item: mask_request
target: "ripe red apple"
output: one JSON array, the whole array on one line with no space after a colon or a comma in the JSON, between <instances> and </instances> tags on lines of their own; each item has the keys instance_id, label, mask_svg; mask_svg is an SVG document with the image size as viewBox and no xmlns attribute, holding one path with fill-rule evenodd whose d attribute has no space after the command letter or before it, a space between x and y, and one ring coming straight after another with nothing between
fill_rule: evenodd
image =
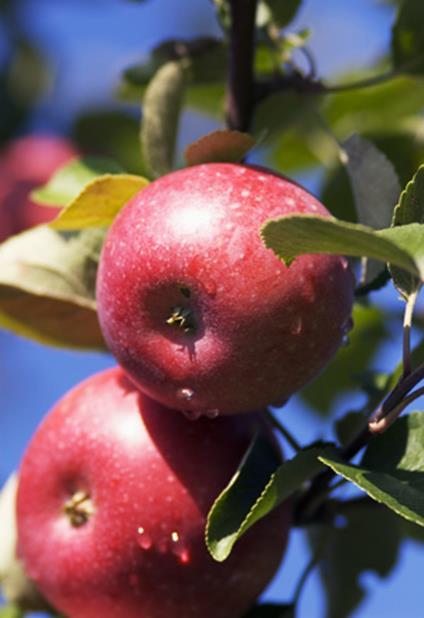
<instances>
[{"instance_id":1,"label":"ripe red apple","mask_svg":"<svg viewBox=\"0 0 424 618\"><path fill-rule=\"evenodd\" d=\"M32 226L51 221L57 215L58 209L44 207L34 202L30 197L31 190L48 181L54 172L78 154L71 142L62 137L50 135L30 135L13 140L0 154L0 196L1 240L13 233L17 233Z\"/></svg>"},{"instance_id":2,"label":"ripe red apple","mask_svg":"<svg viewBox=\"0 0 424 618\"><path fill-rule=\"evenodd\" d=\"M204 539L205 518L213 501L232 476L254 433L258 430L267 434L270 430L260 414L192 422L140 393L120 368L106 371L87 380L68 393L47 416L30 443L21 467L17 506L19 552L29 576L52 605L70 618L239 618L250 607L276 571L286 545L290 516L288 507L284 504L248 531L225 563L216 563L207 552ZM270 448L277 448L270 432Z\"/></svg>"},{"instance_id":3,"label":"ripe red apple","mask_svg":"<svg viewBox=\"0 0 424 618\"><path fill-rule=\"evenodd\" d=\"M99 317L105 338L118 361L145 392L165 405L184 410L193 416L229 414L251 410L286 399L318 374L335 352L351 325L351 308L353 296L353 278L346 260L337 256L311 255L299 257L289 269L261 243L259 227L270 218L292 213L330 214L315 198L298 185L274 173L237 164L205 164L172 173L157 180L136 196L120 213L111 228L101 257L97 288Z\"/></svg>"}]
</instances>

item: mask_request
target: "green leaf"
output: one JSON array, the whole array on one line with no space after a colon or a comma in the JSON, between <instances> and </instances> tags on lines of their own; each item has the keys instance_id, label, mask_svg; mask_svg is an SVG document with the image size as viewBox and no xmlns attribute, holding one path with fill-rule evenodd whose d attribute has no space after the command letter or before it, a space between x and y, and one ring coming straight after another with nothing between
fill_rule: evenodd
<instances>
[{"instance_id":1,"label":"green leaf","mask_svg":"<svg viewBox=\"0 0 424 618\"><path fill-rule=\"evenodd\" d=\"M268 96L255 107L253 122L253 133L261 138L264 134L272 139L278 133L292 126L295 121L298 120L305 108L307 102L301 93L287 91L282 93L276 93Z\"/></svg>"},{"instance_id":2,"label":"green leaf","mask_svg":"<svg viewBox=\"0 0 424 618\"><path fill-rule=\"evenodd\" d=\"M0 326L18 334L52 345L86 349L106 349L97 318L95 296L95 281L99 256L105 231L96 229L64 233L57 232L46 226L39 226L16 236L11 238L0 246Z\"/></svg>"},{"instance_id":3,"label":"green leaf","mask_svg":"<svg viewBox=\"0 0 424 618\"><path fill-rule=\"evenodd\" d=\"M110 160L96 157L85 157L83 158L77 158L66 164L54 174L47 184L33 191L31 197L35 202L48 206L66 206L82 191L86 184L104 174L109 174L120 173L122 170L119 165Z\"/></svg>"},{"instance_id":4,"label":"green leaf","mask_svg":"<svg viewBox=\"0 0 424 618\"><path fill-rule=\"evenodd\" d=\"M209 512L206 529L206 544L213 558L219 562L223 561L229 556L236 541L256 522L264 517L297 490L307 480L319 472L322 467L317 457L325 451L325 447L313 447L300 452L292 459L280 465L275 453L270 449L267 441L258 437L253 442L234 477L217 499Z\"/></svg>"},{"instance_id":5,"label":"green leaf","mask_svg":"<svg viewBox=\"0 0 424 618\"><path fill-rule=\"evenodd\" d=\"M392 53L394 66L406 72L423 74L424 70L424 42L422 34L424 26L424 6L421 0L405 0L401 6L392 34Z\"/></svg>"},{"instance_id":6,"label":"green leaf","mask_svg":"<svg viewBox=\"0 0 424 618\"><path fill-rule=\"evenodd\" d=\"M422 447L424 443L424 413L418 412L398 419L385 433L374 438L370 443L364 455L360 465L347 464L336 457L322 457L318 458L338 474L351 481L376 501L384 504L399 515L419 525L424 526L424 451Z\"/></svg>"},{"instance_id":7,"label":"green leaf","mask_svg":"<svg viewBox=\"0 0 424 618\"><path fill-rule=\"evenodd\" d=\"M424 81L408 76L400 76L386 82L371 87L341 92L325 98L322 111L325 118L340 139L344 139L352 133L372 133L372 136L400 133L416 133L416 127L411 124L411 119L418 117L421 113L424 94ZM359 79L370 77L369 71L360 73L348 74L338 81L342 83L350 83ZM380 67L377 72L381 73Z\"/></svg>"},{"instance_id":8,"label":"green leaf","mask_svg":"<svg viewBox=\"0 0 424 618\"><path fill-rule=\"evenodd\" d=\"M143 175L145 171L140 151L139 136L139 120L131 114L121 111L104 108L90 110L78 116L74 124L72 132L74 140L82 152L94 153L98 156L110 157L118 162L122 169L132 174L139 174Z\"/></svg>"},{"instance_id":9,"label":"green leaf","mask_svg":"<svg viewBox=\"0 0 424 618\"><path fill-rule=\"evenodd\" d=\"M371 571L383 578L388 576L396 565L400 544L401 535L399 518L385 508L377 509L358 504L350 509L346 508L342 511L340 527L333 526L330 532L326 527L310 533L310 541L313 547L319 545L321 534L327 535L326 550L319 564L319 573L324 585L327 606L325 612L326 618L347 618L364 598L367 592L360 580L362 574Z\"/></svg>"},{"instance_id":10,"label":"green leaf","mask_svg":"<svg viewBox=\"0 0 424 618\"><path fill-rule=\"evenodd\" d=\"M181 62L173 61L162 66L151 81L146 91L143 108L143 117L141 129L141 142L146 164L152 175L156 177L167 173L172 170L180 115L186 84L186 70Z\"/></svg>"},{"instance_id":11,"label":"green leaf","mask_svg":"<svg viewBox=\"0 0 424 618\"><path fill-rule=\"evenodd\" d=\"M202 137L187 147L185 151L185 156L188 167L205 163L218 162L237 162L243 159L247 154L255 145L255 140L248 134L232 130L217 130Z\"/></svg>"},{"instance_id":12,"label":"green leaf","mask_svg":"<svg viewBox=\"0 0 424 618\"><path fill-rule=\"evenodd\" d=\"M302 3L302 0L264 0L265 3L270 9L274 23L280 28L287 26L295 17Z\"/></svg>"},{"instance_id":13,"label":"green leaf","mask_svg":"<svg viewBox=\"0 0 424 618\"><path fill-rule=\"evenodd\" d=\"M291 604L263 604L255 607L242 618L295 618L295 607Z\"/></svg>"},{"instance_id":14,"label":"green leaf","mask_svg":"<svg viewBox=\"0 0 424 618\"><path fill-rule=\"evenodd\" d=\"M57 218L49 224L51 228L59 230L79 230L92 227L106 227L110 225L122 207L126 205L132 197L148 185L149 181L142 177L125 174L100 176L85 186L81 193L64 209L60 212Z\"/></svg>"},{"instance_id":15,"label":"green leaf","mask_svg":"<svg viewBox=\"0 0 424 618\"><path fill-rule=\"evenodd\" d=\"M401 194L399 202L394 210L392 226L401 226L413 223L424 223L424 164L418 170L414 177L407 185L405 189ZM395 285L405 299L418 290L420 284L419 278L414 277L400 269L392 267L391 271Z\"/></svg>"},{"instance_id":16,"label":"green leaf","mask_svg":"<svg viewBox=\"0 0 424 618\"><path fill-rule=\"evenodd\" d=\"M303 254L314 253L344 254L351 256L375 258L385 262L390 262L416 275L424 276L424 225L414 224L401 227L375 231L365 226L344 222L331 218L307 215L291 215L268 221L261 229L261 236L266 246L272 250L289 265L295 257Z\"/></svg>"},{"instance_id":17,"label":"green leaf","mask_svg":"<svg viewBox=\"0 0 424 618\"><path fill-rule=\"evenodd\" d=\"M374 306L370 307L359 305L355 305L353 313L354 328L349 335L349 345L340 348L335 357L316 380L300 392L301 397L321 415L328 415L334 402L341 393L356 388L358 384L357 374L363 372L373 358L379 346L383 342L387 332L382 311Z\"/></svg>"}]
</instances>

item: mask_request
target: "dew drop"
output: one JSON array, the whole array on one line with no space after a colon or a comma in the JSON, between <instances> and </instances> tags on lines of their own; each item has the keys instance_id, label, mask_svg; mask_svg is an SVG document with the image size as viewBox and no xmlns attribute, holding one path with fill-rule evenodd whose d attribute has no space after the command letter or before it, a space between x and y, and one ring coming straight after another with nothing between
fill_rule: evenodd
<instances>
[{"instance_id":1,"label":"dew drop","mask_svg":"<svg viewBox=\"0 0 424 618\"><path fill-rule=\"evenodd\" d=\"M189 420L192 421L198 420L202 415L201 411L197 410L182 410L183 415Z\"/></svg>"},{"instance_id":2,"label":"dew drop","mask_svg":"<svg viewBox=\"0 0 424 618\"><path fill-rule=\"evenodd\" d=\"M180 564L185 564L189 563L190 559L190 555L188 549L184 544L178 532L174 531L171 535L171 539L172 543L171 550L174 555L178 557Z\"/></svg>"},{"instance_id":3,"label":"dew drop","mask_svg":"<svg viewBox=\"0 0 424 618\"><path fill-rule=\"evenodd\" d=\"M182 387L177 390L176 395L177 399L181 400L182 401L190 401L193 399L194 395L194 390L188 387Z\"/></svg>"},{"instance_id":4,"label":"dew drop","mask_svg":"<svg viewBox=\"0 0 424 618\"><path fill-rule=\"evenodd\" d=\"M343 323L341 327L341 330L344 335L348 334L353 328L354 324L352 317L348 317Z\"/></svg>"},{"instance_id":5,"label":"dew drop","mask_svg":"<svg viewBox=\"0 0 424 618\"><path fill-rule=\"evenodd\" d=\"M146 533L143 527L139 527L137 530L137 542L140 548L144 550L149 550L152 546L152 540L150 536Z\"/></svg>"},{"instance_id":6,"label":"dew drop","mask_svg":"<svg viewBox=\"0 0 424 618\"><path fill-rule=\"evenodd\" d=\"M302 323L302 319L300 316L296 316L293 321L291 325L290 330L291 334L295 335L299 335L301 333L303 325Z\"/></svg>"},{"instance_id":7,"label":"dew drop","mask_svg":"<svg viewBox=\"0 0 424 618\"><path fill-rule=\"evenodd\" d=\"M348 347L350 344L350 338L346 335L344 335L342 339L341 346L344 347Z\"/></svg>"},{"instance_id":8,"label":"dew drop","mask_svg":"<svg viewBox=\"0 0 424 618\"><path fill-rule=\"evenodd\" d=\"M210 409L205 412L205 416L210 419L216 419L219 415L220 413L218 409L214 408L212 409Z\"/></svg>"}]
</instances>

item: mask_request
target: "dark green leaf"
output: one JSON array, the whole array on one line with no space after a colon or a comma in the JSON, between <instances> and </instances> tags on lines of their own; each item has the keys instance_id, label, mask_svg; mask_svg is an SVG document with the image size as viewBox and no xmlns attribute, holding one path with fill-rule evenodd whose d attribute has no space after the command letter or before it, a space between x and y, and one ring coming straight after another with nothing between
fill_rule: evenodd
<instances>
[{"instance_id":1,"label":"dark green leaf","mask_svg":"<svg viewBox=\"0 0 424 618\"><path fill-rule=\"evenodd\" d=\"M414 413L399 419L385 433L374 438L370 443L359 466L346 463L336 457L320 457L320 460L336 472L356 485L376 501L382 503L403 517L424 527L424 413Z\"/></svg>"},{"instance_id":2,"label":"dark green leaf","mask_svg":"<svg viewBox=\"0 0 424 618\"><path fill-rule=\"evenodd\" d=\"M83 157L85 158L74 159L58 170L45 185L32 192L31 196L33 200L43 205L60 206L66 206L76 198L88 183L105 174L115 174L122 172L121 166L108 159L93 157Z\"/></svg>"},{"instance_id":3,"label":"dark green leaf","mask_svg":"<svg viewBox=\"0 0 424 618\"><path fill-rule=\"evenodd\" d=\"M424 27L424 3L420 0L404 0L399 11L396 23L393 28L392 39L392 50L394 66L406 72L422 74L424 71L424 42L422 34Z\"/></svg>"},{"instance_id":4,"label":"dark green leaf","mask_svg":"<svg viewBox=\"0 0 424 618\"><path fill-rule=\"evenodd\" d=\"M253 129L253 133L259 137L264 135L273 139L277 133L287 129L300 117L306 104L305 97L298 93L289 91L282 93L277 93L269 96L257 105L254 112Z\"/></svg>"},{"instance_id":5,"label":"dark green leaf","mask_svg":"<svg viewBox=\"0 0 424 618\"><path fill-rule=\"evenodd\" d=\"M168 173L173 168L174 154L180 115L186 84L186 71L182 63L177 61L172 61L162 66L149 84L144 100L141 133L141 139L142 149L146 164L152 175L157 176Z\"/></svg>"},{"instance_id":6,"label":"dark green leaf","mask_svg":"<svg viewBox=\"0 0 424 618\"><path fill-rule=\"evenodd\" d=\"M272 250L289 265L300 254L316 253L345 254L351 256L375 258L385 262L390 262L416 275L424 276L424 225L414 224L377 231L362 225L349 223L326 217L306 215L291 215L268 221L261 229L262 238L266 246Z\"/></svg>"},{"instance_id":7,"label":"dark green leaf","mask_svg":"<svg viewBox=\"0 0 424 618\"><path fill-rule=\"evenodd\" d=\"M328 535L327 547L319 566L319 570L326 592L327 607L325 614L326 618L347 618L362 601L367 591L361 582L361 575L371 570L381 577L387 577L396 565L400 541L400 520L387 509L377 509L364 505L355 505L354 508L344 510L340 527L333 527L331 531L318 529L310 538L313 548L320 542L321 533Z\"/></svg>"},{"instance_id":8,"label":"dark green leaf","mask_svg":"<svg viewBox=\"0 0 424 618\"><path fill-rule=\"evenodd\" d=\"M327 449L323 447L310 448L298 453L294 458L279 465L279 460L270 448L268 442L258 437L252 444L236 473L228 485L216 500L209 513L206 529L206 540L209 551L216 561L223 561L228 557L236 541L256 522L280 504L298 489L307 480L320 471L322 467L317 458Z\"/></svg>"},{"instance_id":9,"label":"dark green leaf","mask_svg":"<svg viewBox=\"0 0 424 618\"><path fill-rule=\"evenodd\" d=\"M95 299L95 281L99 256L105 231L94 229L71 233L59 233L46 226L39 226L10 239L0 246L0 326L18 334L52 345L80 348L104 349L105 346L97 318Z\"/></svg>"},{"instance_id":10,"label":"dark green leaf","mask_svg":"<svg viewBox=\"0 0 424 618\"><path fill-rule=\"evenodd\" d=\"M73 137L81 151L97 156L110 157L116 160L125 171L135 174L144 174L144 170L139 141L139 122L134 116L124 112L116 110L100 108L87 111L78 117L73 128Z\"/></svg>"},{"instance_id":11,"label":"dark green leaf","mask_svg":"<svg viewBox=\"0 0 424 618\"><path fill-rule=\"evenodd\" d=\"M354 327L349 336L349 344L339 349L337 355L323 372L315 381L301 391L300 395L320 414L326 415L330 412L333 402L345 391L355 389L358 384L357 374L363 372L373 358L379 346L384 340L387 333L384 323L383 313L376 307L366 307L356 304L353 314Z\"/></svg>"},{"instance_id":12,"label":"dark green leaf","mask_svg":"<svg viewBox=\"0 0 424 618\"><path fill-rule=\"evenodd\" d=\"M255 145L255 141L250 135L238 131L228 130L217 130L202 137L187 147L185 151L185 156L188 167L190 166L213 162L237 162L243 159L247 154Z\"/></svg>"},{"instance_id":13,"label":"dark green leaf","mask_svg":"<svg viewBox=\"0 0 424 618\"><path fill-rule=\"evenodd\" d=\"M395 226L401 226L413 223L424 223L424 164L418 170L414 177L407 185L405 189L401 194L399 202L394 211L392 225ZM420 285L420 280L397 268L392 268L392 274L395 285L405 299L417 290Z\"/></svg>"},{"instance_id":14,"label":"dark green leaf","mask_svg":"<svg viewBox=\"0 0 424 618\"><path fill-rule=\"evenodd\" d=\"M264 0L265 3L269 8L271 12L273 21L278 27L282 28L288 25L295 17L302 3L302 0Z\"/></svg>"},{"instance_id":15,"label":"dark green leaf","mask_svg":"<svg viewBox=\"0 0 424 618\"><path fill-rule=\"evenodd\" d=\"M350 179L354 196L358 222L376 229L381 229L389 226L392 218L394 208L400 193L400 186L398 178L392 163L369 141L355 134L343 143L343 149L346 156L346 166ZM363 270L361 276L361 285L370 285L385 269L385 264L368 259L363 261Z\"/></svg>"},{"instance_id":16,"label":"dark green leaf","mask_svg":"<svg viewBox=\"0 0 424 618\"><path fill-rule=\"evenodd\" d=\"M343 149L347 155L346 167L350 177L358 216L358 222L376 229L381 229L389 226L393 215L393 211L399 197L401 189L397 175L391 162L368 140L358 135L353 135L343 143Z\"/></svg>"}]
</instances>

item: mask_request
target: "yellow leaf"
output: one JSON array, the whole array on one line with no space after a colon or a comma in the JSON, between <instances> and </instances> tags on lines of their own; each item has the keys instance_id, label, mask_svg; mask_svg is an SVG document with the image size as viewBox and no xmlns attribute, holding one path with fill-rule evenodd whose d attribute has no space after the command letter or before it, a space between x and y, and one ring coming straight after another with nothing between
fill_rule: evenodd
<instances>
[{"instance_id":1,"label":"yellow leaf","mask_svg":"<svg viewBox=\"0 0 424 618\"><path fill-rule=\"evenodd\" d=\"M75 230L93 227L106 227L110 225L123 206L135 195L149 184L148 180L140 176L125 174L108 174L99 177L87 184L81 192L67 207L62 210L54 221L49 224L51 228L65 230Z\"/></svg>"}]
</instances>

